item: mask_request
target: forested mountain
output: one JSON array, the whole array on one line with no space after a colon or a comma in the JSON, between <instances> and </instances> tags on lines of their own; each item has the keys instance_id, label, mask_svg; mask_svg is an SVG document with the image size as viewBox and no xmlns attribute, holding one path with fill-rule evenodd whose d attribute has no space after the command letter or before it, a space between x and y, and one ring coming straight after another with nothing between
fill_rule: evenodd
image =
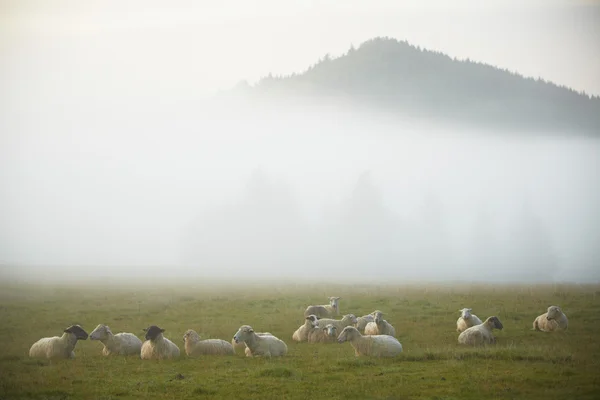
<instances>
[{"instance_id":1,"label":"forested mountain","mask_svg":"<svg viewBox=\"0 0 600 400\"><path fill-rule=\"evenodd\" d=\"M337 58L326 56L303 73L286 76L269 76L262 79L254 86L244 88L253 96L281 99L308 98L312 100L343 101L396 114L444 122L450 121L508 129L531 130L543 132L575 132L592 135L600 135L600 98L575 91L541 79L526 78L516 73L473 61L454 59L441 53L425 50L403 41L387 38L375 38Z\"/></svg>"}]
</instances>

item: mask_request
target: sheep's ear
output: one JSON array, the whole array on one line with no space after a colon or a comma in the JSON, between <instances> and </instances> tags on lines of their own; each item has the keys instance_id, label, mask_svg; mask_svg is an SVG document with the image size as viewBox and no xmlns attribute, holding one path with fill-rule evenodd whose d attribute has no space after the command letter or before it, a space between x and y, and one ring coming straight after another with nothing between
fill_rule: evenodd
<instances>
[{"instance_id":1,"label":"sheep's ear","mask_svg":"<svg viewBox=\"0 0 600 400\"><path fill-rule=\"evenodd\" d=\"M143 328L142 330L143 332L147 332L148 329L147 328Z\"/></svg>"},{"instance_id":2,"label":"sheep's ear","mask_svg":"<svg viewBox=\"0 0 600 400\"><path fill-rule=\"evenodd\" d=\"M251 333L255 331L251 328L247 331L250 332L251 332Z\"/></svg>"},{"instance_id":3,"label":"sheep's ear","mask_svg":"<svg viewBox=\"0 0 600 400\"><path fill-rule=\"evenodd\" d=\"M165 329L160 329L160 332L163 333L164 333Z\"/></svg>"}]
</instances>

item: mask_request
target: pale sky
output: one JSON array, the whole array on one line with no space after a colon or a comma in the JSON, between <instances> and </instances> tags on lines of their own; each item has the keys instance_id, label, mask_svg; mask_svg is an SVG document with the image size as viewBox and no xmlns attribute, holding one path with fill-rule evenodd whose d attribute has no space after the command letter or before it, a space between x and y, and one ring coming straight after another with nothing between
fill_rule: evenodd
<instances>
[{"instance_id":1,"label":"pale sky","mask_svg":"<svg viewBox=\"0 0 600 400\"><path fill-rule=\"evenodd\" d=\"M37 94L50 90L57 84L74 91L120 90L137 93L146 92L149 81L173 94L210 94L220 89L226 89L243 79L253 82L269 73L284 74L302 71L325 54L338 55L374 36L390 36L429 49L441 51L451 56L485 62L529 76L538 77L600 96L600 1L540 1L392 1L388 0L358 1L257 0L253 1L226 0L221 2L189 1L60 1L0 0L0 10L0 83L21 92L23 84ZM16 93L3 90L2 97L9 102Z\"/></svg>"}]
</instances>

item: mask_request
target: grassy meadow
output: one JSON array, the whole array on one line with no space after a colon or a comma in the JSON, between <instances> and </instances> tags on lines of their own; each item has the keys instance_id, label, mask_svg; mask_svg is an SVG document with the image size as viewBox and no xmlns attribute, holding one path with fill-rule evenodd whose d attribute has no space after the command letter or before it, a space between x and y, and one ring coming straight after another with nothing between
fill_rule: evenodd
<instances>
[{"instance_id":1,"label":"grassy meadow","mask_svg":"<svg viewBox=\"0 0 600 400\"><path fill-rule=\"evenodd\" d=\"M298 284L230 286L214 283L184 282L159 285L120 286L0 284L0 399L126 399L135 398L170 399L215 398L282 399L595 399L600 398L600 285L534 285L508 286L485 284L418 284L408 285ZM297 344L291 340L292 333L303 321L303 311L308 304L325 304L327 296L341 296L340 313L366 314L376 309L384 310L386 319L395 326L405 353L394 359L356 358L350 344ZM95 341L80 341L75 348L76 359L55 361L28 359L29 346L41 337L61 335L63 328L78 322L90 333L98 323L107 323L114 332L131 332L143 338L143 328L155 324L165 329L165 335L181 347L182 357L176 360L143 361L136 357L105 357L101 355L102 343ZM250 324L258 331L270 331L288 344L288 356L281 358L266 359L237 356L209 356L194 359L186 358L181 335L189 328L194 329L204 338L219 338L230 340L241 324ZM506 329L496 332L498 344L484 348L466 348L458 345L455 328L459 308L470 307L481 318L496 314ZM531 330L532 320L550 305L560 305L569 318L568 332L548 334Z\"/></svg>"}]
</instances>

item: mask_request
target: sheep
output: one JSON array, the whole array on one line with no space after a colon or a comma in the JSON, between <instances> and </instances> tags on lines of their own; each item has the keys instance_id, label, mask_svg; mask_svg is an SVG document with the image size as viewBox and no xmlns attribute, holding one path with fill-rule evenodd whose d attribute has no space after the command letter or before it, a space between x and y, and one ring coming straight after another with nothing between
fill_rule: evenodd
<instances>
[{"instance_id":1,"label":"sheep","mask_svg":"<svg viewBox=\"0 0 600 400\"><path fill-rule=\"evenodd\" d=\"M353 314L345 314L341 320L337 320L325 318L317 320L318 328L325 328L327 324L331 324L336 327L337 331L340 332L347 326L354 326L357 322L357 317Z\"/></svg>"},{"instance_id":2,"label":"sheep","mask_svg":"<svg viewBox=\"0 0 600 400\"><path fill-rule=\"evenodd\" d=\"M457 321L457 327L456 331L460 333L472 326L478 325L482 323L482 322L476 315L471 313L472 309L470 308L464 308L458 311L462 314Z\"/></svg>"},{"instance_id":3,"label":"sheep","mask_svg":"<svg viewBox=\"0 0 600 400\"><path fill-rule=\"evenodd\" d=\"M308 337L308 343L335 343L337 338L337 327L331 324L327 324L324 328L319 328L313 329L309 332Z\"/></svg>"},{"instance_id":4,"label":"sheep","mask_svg":"<svg viewBox=\"0 0 600 400\"><path fill-rule=\"evenodd\" d=\"M385 320L382 317L383 313L380 311L374 311L374 322L368 322L364 330L365 335L388 335L394 337L396 336L395 328Z\"/></svg>"},{"instance_id":5,"label":"sheep","mask_svg":"<svg viewBox=\"0 0 600 400\"><path fill-rule=\"evenodd\" d=\"M307 341L309 333L315 326L317 322L318 318L313 314L305 317L305 323L302 325L293 333L292 338L295 341L300 342Z\"/></svg>"},{"instance_id":6,"label":"sheep","mask_svg":"<svg viewBox=\"0 0 600 400\"><path fill-rule=\"evenodd\" d=\"M236 343L243 342L245 343L247 347L245 351L247 356L255 356L272 357L283 356L287 354L287 345L281 340L274 336L270 335L258 336L250 325L242 325L233 337Z\"/></svg>"},{"instance_id":7,"label":"sheep","mask_svg":"<svg viewBox=\"0 0 600 400\"><path fill-rule=\"evenodd\" d=\"M337 339L338 343L350 342L355 351L355 356L392 357L396 356L403 351L401 343L394 337L387 335L362 335L356 327L348 326L343 329Z\"/></svg>"},{"instance_id":8,"label":"sheep","mask_svg":"<svg viewBox=\"0 0 600 400\"><path fill-rule=\"evenodd\" d=\"M562 330L566 330L568 327L568 319L559 306L550 306L544 314L538 316L534 321L532 330L536 330L546 332L552 332Z\"/></svg>"},{"instance_id":9,"label":"sheep","mask_svg":"<svg viewBox=\"0 0 600 400\"><path fill-rule=\"evenodd\" d=\"M330 305L314 305L308 306L304 313L304 316L307 317L314 314L319 318L325 318L334 316L339 314L339 304L338 304L340 297L329 297Z\"/></svg>"},{"instance_id":10,"label":"sheep","mask_svg":"<svg viewBox=\"0 0 600 400\"><path fill-rule=\"evenodd\" d=\"M89 340L99 340L104 346L102 352L103 356L108 356L112 354L117 355L129 355L140 354L142 345L142 341L138 337L131 333L119 333L114 335L108 326L100 323L92 332L89 336Z\"/></svg>"},{"instance_id":11,"label":"sheep","mask_svg":"<svg viewBox=\"0 0 600 400\"><path fill-rule=\"evenodd\" d=\"M74 348L79 340L86 340L88 336L87 332L79 325L72 325L65 329L61 337L56 336L41 338L32 345L29 351L29 357L36 358L59 359L71 359L75 358Z\"/></svg>"},{"instance_id":12,"label":"sheep","mask_svg":"<svg viewBox=\"0 0 600 400\"><path fill-rule=\"evenodd\" d=\"M232 344L222 339L210 339L202 340L196 331L188 328L183 337L185 351L188 356L211 355L235 355Z\"/></svg>"},{"instance_id":13,"label":"sheep","mask_svg":"<svg viewBox=\"0 0 600 400\"><path fill-rule=\"evenodd\" d=\"M459 334L458 343L460 344L473 345L471 346L490 344L497 342L492 332L493 329L498 329L502 330L503 326L499 319L495 316L491 316L482 323L468 328Z\"/></svg>"},{"instance_id":14,"label":"sheep","mask_svg":"<svg viewBox=\"0 0 600 400\"><path fill-rule=\"evenodd\" d=\"M238 353L238 351L243 350L247 356L248 354L248 348L244 342L242 341L238 343L232 337L231 343L235 353ZM274 336L269 332L255 332L256 335L261 336Z\"/></svg>"},{"instance_id":15,"label":"sheep","mask_svg":"<svg viewBox=\"0 0 600 400\"><path fill-rule=\"evenodd\" d=\"M366 326L369 322L373 322L375 319L374 315L375 311L373 313L362 316L357 318L357 322L354 326L360 331L358 332L364 333L364 330Z\"/></svg>"},{"instance_id":16,"label":"sheep","mask_svg":"<svg viewBox=\"0 0 600 400\"><path fill-rule=\"evenodd\" d=\"M180 355L180 348L168 339L163 336L164 329L162 329L155 325L153 325L145 329L144 328L146 341L142 345L140 353L141 359L169 359L181 356Z\"/></svg>"}]
</instances>

